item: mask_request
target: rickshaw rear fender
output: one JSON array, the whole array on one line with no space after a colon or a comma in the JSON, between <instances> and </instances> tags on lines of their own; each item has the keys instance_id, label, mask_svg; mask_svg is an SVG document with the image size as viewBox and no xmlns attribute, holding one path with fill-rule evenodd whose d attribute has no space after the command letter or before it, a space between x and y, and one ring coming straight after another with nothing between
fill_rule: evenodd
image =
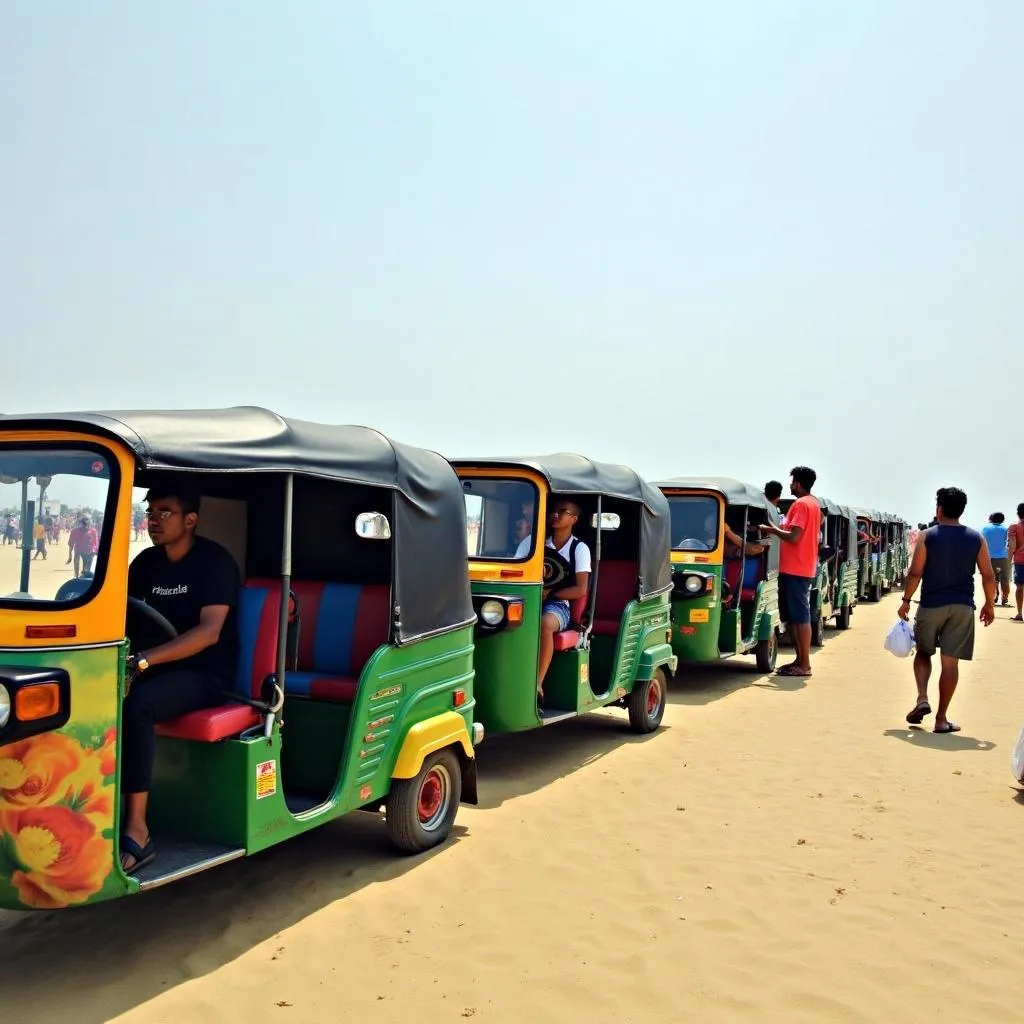
<instances>
[{"instance_id":1,"label":"rickshaw rear fender","mask_svg":"<svg viewBox=\"0 0 1024 1024\"><path fill-rule=\"evenodd\" d=\"M427 756L441 749L452 748L460 760L463 787L462 802L475 804L477 800L477 779L475 755L465 719L457 712L449 711L422 722L414 724L406 734L392 773L393 778L414 778L420 771Z\"/></svg>"},{"instance_id":2,"label":"rickshaw rear fender","mask_svg":"<svg viewBox=\"0 0 1024 1024\"><path fill-rule=\"evenodd\" d=\"M660 667L666 667L671 675L675 674L678 663L678 658L672 651L671 645L667 643L660 643L647 648L643 652L640 657L636 677L636 681L648 681L654 677L656 670Z\"/></svg>"}]
</instances>

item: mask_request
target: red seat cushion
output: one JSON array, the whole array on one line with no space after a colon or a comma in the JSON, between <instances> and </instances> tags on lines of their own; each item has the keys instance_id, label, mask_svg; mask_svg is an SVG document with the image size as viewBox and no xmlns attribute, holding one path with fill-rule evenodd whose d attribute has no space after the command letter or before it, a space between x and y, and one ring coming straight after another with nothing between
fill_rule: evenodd
<instances>
[{"instance_id":1,"label":"red seat cushion","mask_svg":"<svg viewBox=\"0 0 1024 1024\"><path fill-rule=\"evenodd\" d=\"M756 588L744 588L741 592L741 602L752 602L756 600Z\"/></svg>"},{"instance_id":2,"label":"red seat cushion","mask_svg":"<svg viewBox=\"0 0 1024 1024\"><path fill-rule=\"evenodd\" d=\"M236 614L239 648L234 689L241 695L259 699L263 680L275 670L280 602L279 593L250 580L241 590ZM242 732L261 721L259 712L246 705L230 702L223 705L191 712L158 725L155 732L160 736L208 742L214 742Z\"/></svg>"},{"instance_id":3,"label":"red seat cushion","mask_svg":"<svg viewBox=\"0 0 1024 1024\"><path fill-rule=\"evenodd\" d=\"M554 633L554 651L558 652L576 649L579 639L579 632L572 630L567 630Z\"/></svg>"},{"instance_id":4,"label":"red seat cushion","mask_svg":"<svg viewBox=\"0 0 1024 1024\"><path fill-rule=\"evenodd\" d=\"M346 703L354 702L358 687L358 679L349 677L341 677L317 676L310 681L309 696L314 699Z\"/></svg>"},{"instance_id":5,"label":"red seat cushion","mask_svg":"<svg viewBox=\"0 0 1024 1024\"><path fill-rule=\"evenodd\" d=\"M261 721L259 713L249 706L232 702L223 705L191 712L156 726L156 732L159 736L206 742L214 742L236 735L257 724Z\"/></svg>"}]
</instances>

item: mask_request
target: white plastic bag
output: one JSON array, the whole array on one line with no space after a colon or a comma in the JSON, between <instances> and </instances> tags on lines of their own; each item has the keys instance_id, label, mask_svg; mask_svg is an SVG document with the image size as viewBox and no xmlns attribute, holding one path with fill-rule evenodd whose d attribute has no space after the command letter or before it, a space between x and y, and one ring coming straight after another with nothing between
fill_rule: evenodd
<instances>
[{"instance_id":1,"label":"white plastic bag","mask_svg":"<svg viewBox=\"0 0 1024 1024\"><path fill-rule=\"evenodd\" d=\"M898 619L894 626L889 630L884 642L884 648L896 656L902 658L908 657L914 650L915 643L913 627L906 620Z\"/></svg>"},{"instance_id":2,"label":"white plastic bag","mask_svg":"<svg viewBox=\"0 0 1024 1024\"><path fill-rule=\"evenodd\" d=\"M1020 784L1024 784L1024 729L1022 729L1015 746L1012 757L1012 769L1014 776Z\"/></svg>"}]
</instances>

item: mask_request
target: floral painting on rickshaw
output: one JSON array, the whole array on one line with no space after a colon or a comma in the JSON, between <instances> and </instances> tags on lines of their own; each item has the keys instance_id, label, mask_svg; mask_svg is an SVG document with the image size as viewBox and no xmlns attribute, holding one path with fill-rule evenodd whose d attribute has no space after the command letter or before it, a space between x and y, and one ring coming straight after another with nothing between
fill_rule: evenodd
<instances>
[{"instance_id":1,"label":"floral painting on rickshaw","mask_svg":"<svg viewBox=\"0 0 1024 1024\"><path fill-rule=\"evenodd\" d=\"M72 676L72 718L63 729L0 745L0 903L42 909L55 909L88 902L124 891L123 882L114 868L114 845L117 751L117 649L107 648L62 653L58 658L35 651L29 658L66 669ZM18 659L23 664L30 659L21 651Z\"/></svg>"}]
</instances>

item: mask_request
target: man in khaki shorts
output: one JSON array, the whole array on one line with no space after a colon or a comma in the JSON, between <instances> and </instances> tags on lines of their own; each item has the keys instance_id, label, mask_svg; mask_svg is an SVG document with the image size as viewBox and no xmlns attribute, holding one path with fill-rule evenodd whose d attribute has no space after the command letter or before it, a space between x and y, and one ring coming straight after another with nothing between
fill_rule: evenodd
<instances>
[{"instance_id":1,"label":"man in khaki shorts","mask_svg":"<svg viewBox=\"0 0 1024 1024\"><path fill-rule=\"evenodd\" d=\"M927 698L933 655L940 650L939 702L936 712L934 731L938 733L959 732L961 727L948 719L947 712L959 679L959 660L972 660L974 644L974 576L976 568L982 576L985 599L979 618L986 627L993 621L996 583L988 549L980 534L959 523L968 499L960 488L948 487L938 489L936 497L936 524L923 531L915 548L898 615L908 620L911 599L920 584L921 588L920 606L915 622L916 655L914 661L914 671L917 688L917 703L905 718L911 724L919 724L932 711Z\"/></svg>"}]
</instances>

